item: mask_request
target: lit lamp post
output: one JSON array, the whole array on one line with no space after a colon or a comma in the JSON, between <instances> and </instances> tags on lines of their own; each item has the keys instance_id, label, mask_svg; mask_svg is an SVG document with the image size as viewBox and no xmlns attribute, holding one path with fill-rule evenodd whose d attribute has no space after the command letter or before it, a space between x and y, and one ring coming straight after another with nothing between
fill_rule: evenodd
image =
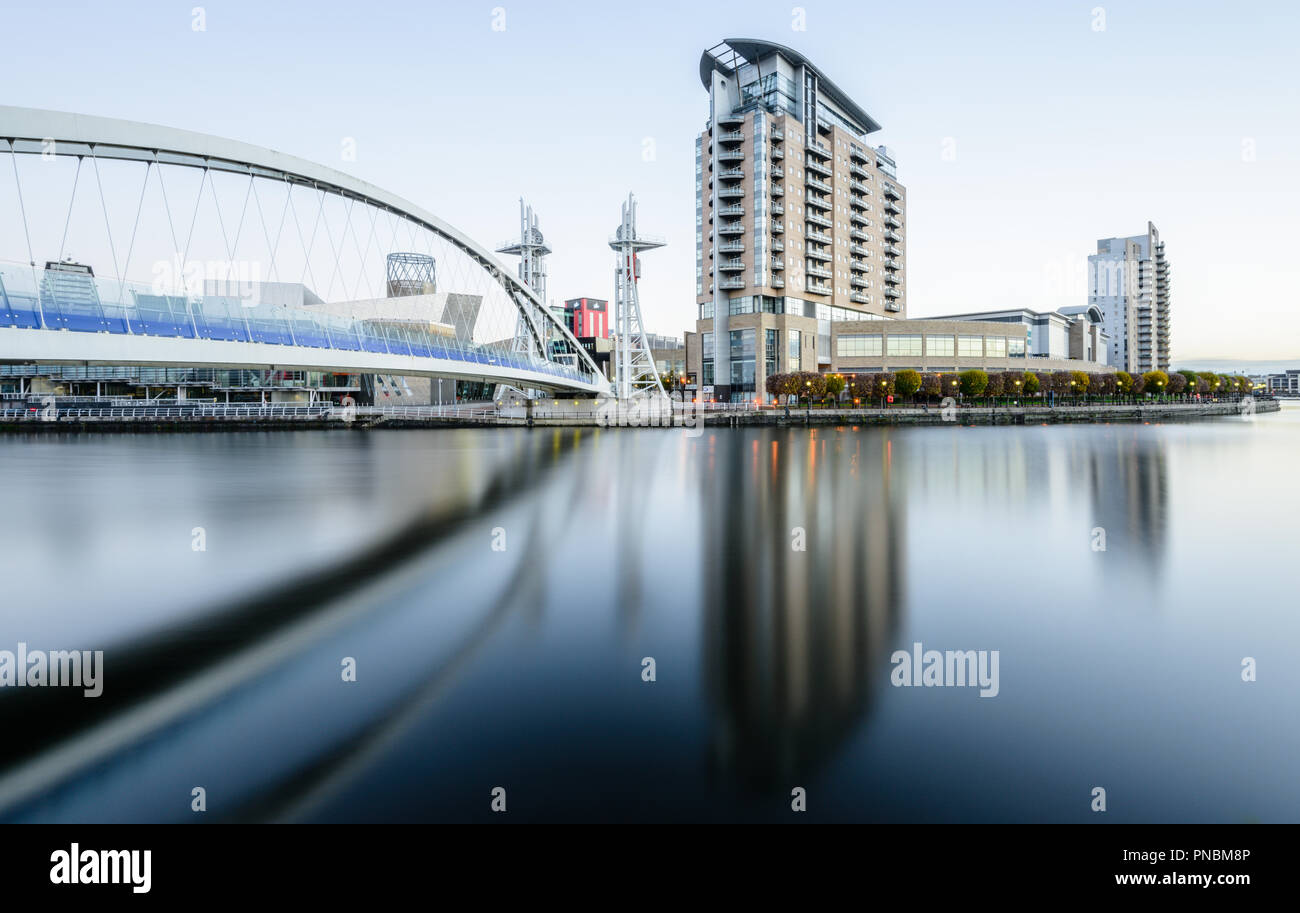
<instances>
[{"instance_id":1,"label":"lit lamp post","mask_svg":"<svg viewBox=\"0 0 1300 913\"><path fill-rule=\"evenodd\" d=\"M1018 404L1019 387L1021 383L1018 379L1013 381L1013 385L1014 389L1013 396L1014 401Z\"/></svg>"}]
</instances>

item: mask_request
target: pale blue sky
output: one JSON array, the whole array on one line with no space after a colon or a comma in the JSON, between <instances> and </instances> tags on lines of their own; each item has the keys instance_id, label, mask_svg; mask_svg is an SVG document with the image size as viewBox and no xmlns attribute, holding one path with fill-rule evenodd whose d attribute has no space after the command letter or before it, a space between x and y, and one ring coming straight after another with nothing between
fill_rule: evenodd
<instances>
[{"instance_id":1,"label":"pale blue sky","mask_svg":"<svg viewBox=\"0 0 1300 913\"><path fill-rule=\"evenodd\" d=\"M1282 358L1300 355L1300 228L1300 78L1298 5L1284 2L806 2L806 31L792 29L794 2L612 4L580 2L207 2L205 32L191 30L193 1L117 4L48 3L4 11L3 102L141 120L237 138L342 168L417 202L489 245L515 233L519 195L534 203L552 247L550 297L611 296L613 258L606 244L627 191L639 195L642 231L666 235L670 246L646 255L642 295L649 330L677 334L694 323L693 141L708 113L696 66L702 49L728 37L766 38L802 51L885 126L873 139L893 148L909 198L909 315L918 316L1010 306L1048 309L1085 300L1083 267L1098 238L1141 233L1151 218L1162 233L1173 268L1175 362L1203 357ZM357 161L341 161L343 137L356 139ZM494 7L505 8L505 31L492 30ZM1098 6L1105 8L1105 30L1094 30Z\"/></svg>"}]
</instances>

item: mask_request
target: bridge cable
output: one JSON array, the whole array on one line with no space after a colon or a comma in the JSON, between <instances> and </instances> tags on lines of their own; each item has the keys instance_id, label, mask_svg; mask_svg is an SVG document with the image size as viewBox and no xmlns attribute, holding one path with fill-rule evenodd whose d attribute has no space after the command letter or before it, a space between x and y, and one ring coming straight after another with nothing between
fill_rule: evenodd
<instances>
[{"instance_id":1,"label":"bridge cable","mask_svg":"<svg viewBox=\"0 0 1300 913\"><path fill-rule=\"evenodd\" d=\"M43 309L39 296L39 283L36 271L36 263L30 239L30 234L21 187L21 183L16 163L16 154L13 141L9 140L10 150L14 173L17 192L29 256L29 264L32 270L33 278L33 288L37 290L36 301L42 328L48 328L44 318Z\"/></svg>"},{"instance_id":2,"label":"bridge cable","mask_svg":"<svg viewBox=\"0 0 1300 913\"><path fill-rule=\"evenodd\" d=\"M79 174L83 157L79 155L77 158L77 167L74 177L74 181L64 230L59 251L58 260L62 261L68 230L70 226L70 221L75 201L75 195L79 180Z\"/></svg>"}]
</instances>

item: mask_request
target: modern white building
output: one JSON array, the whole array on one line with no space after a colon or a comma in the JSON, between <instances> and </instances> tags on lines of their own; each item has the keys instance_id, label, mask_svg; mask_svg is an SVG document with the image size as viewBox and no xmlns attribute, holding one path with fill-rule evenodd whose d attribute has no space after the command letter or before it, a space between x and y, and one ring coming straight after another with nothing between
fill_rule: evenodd
<instances>
[{"instance_id":1,"label":"modern white building","mask_svg":"<svg viewBox=\"0 0 1300 913\"><path fill-rule=\"evenodd\" d=\"M1097 242L1097 253L1089 256L1089 304L1100 310L1110 347L1109 363L1134 375L1156 369L1168 372L1170 365L1170 268L1157 229L1149 221L1147 234L1129 237L1102 239Z\"/></svg>"},{"instance_id":2,"label":"modern white building","mask_svg":"<svg viewBox=\"0 0 1300 913\"><path fill-rule=\"evenodd\" d=\"M932 319L1016 324L1026 328L1026 355L1031 358L1074 359L1098 365L1107 365L1111 339L1105 332L1101 310L1092 304L1068 307L1054 312L1038 312L1028 309L1018 309L945 315Z\"/></svg>"}]
</instances>

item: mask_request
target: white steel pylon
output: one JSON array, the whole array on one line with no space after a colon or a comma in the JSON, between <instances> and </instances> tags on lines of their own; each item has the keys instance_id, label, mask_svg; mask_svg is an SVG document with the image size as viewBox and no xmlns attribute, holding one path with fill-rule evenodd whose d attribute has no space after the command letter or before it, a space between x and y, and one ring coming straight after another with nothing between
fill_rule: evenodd
<instances>
[{"instance_id":1,"label":"white steel pylon","mask_svg":"<svg viewBox=\"0 0 1300 913\"><path fill-rule=\"evenodd\" d=\"M531 207L520 198L520 239L516 242L506 242L496 252L521 256L517 274L522 282L533 290L542 301L546 301L546 269L544 257L552 252L545 242L536 217ZM529 329L528 322L522 313L518 317L512 350L516 352L535 353L545 358L546 352L537 352L537 343ZM536 311L536 305L526 301L522 306L529 308L537 327L546 327L546 321Z\"/></svg>"},{"instance_id":2,"label":"white steel pylon","mask_svg":"<svg viewBox=\"0 0 1300 913\"><path fill-rule=\"evenodd\" d=\"M617 256L615 280L615 394L621 400L637 395L654 395L666 397L644 331L637 288L640 271L638 252L666 246L663 240L638 237L636 230L636 204L631 193L622 207L622 221L610 243Z\"/></svg>"}]
</instances>

